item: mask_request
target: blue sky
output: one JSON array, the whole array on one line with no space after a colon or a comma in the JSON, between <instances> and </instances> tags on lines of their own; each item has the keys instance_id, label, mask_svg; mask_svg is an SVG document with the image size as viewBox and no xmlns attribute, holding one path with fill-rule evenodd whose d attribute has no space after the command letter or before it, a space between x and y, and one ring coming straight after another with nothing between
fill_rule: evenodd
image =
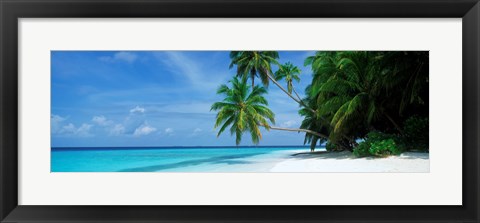
<instances>
[{"instance_id":1,"label":"blue sky","mask_svg":"<svg viewBox=\"0 0 480 223\"><path fill-rule=\"evenodd\" d=\"M217 138L213 127L216 113L210 110L211 104L223 99L215 93L219 85L226 83L235 75L235 69L229 69L230 60L228 51L51 51L51 131L52 147L121 146L235 146L235 138L227 131ZM298 115L298 105L272 83L266 96L270 108L275 114L277 126L288 127L299 127L302 117ZM295 84L295 88L302 93L312 78L310 69L303 66L304 59L315 53L303 51L280 51L280 63L291 62L302 70L301 81ZM263 138L258 145L303 145L304 134L300 133L271 130L262 130ZM240 144L244 146L253 145L247 133Z\"/></svg>"}]
</instances>

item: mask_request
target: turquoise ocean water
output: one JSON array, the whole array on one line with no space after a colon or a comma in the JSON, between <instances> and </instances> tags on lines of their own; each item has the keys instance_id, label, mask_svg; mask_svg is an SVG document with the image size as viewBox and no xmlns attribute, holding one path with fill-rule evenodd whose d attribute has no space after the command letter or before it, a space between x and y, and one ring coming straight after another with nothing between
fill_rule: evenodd
<instances>
[{"instance_id":1,"label":"turquoise ocean water","mask_svg":"<svg viewBox=\"0 0 480 223\"><path fill-rule=\"evenodd\" d=\"M282 160L289 158L292 154L309 151L309 147L189 147L135 148L52 148L51 155L51 171L54 172L267 172L277 163Z\"/></svg>"}]
</instances>

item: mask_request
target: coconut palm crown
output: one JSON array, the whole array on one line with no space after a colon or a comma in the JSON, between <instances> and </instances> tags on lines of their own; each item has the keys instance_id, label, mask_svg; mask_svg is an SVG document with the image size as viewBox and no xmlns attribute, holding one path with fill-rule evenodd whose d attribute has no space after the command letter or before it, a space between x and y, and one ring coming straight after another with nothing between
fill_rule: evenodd
<instances>
[{"instance_id":1,"label":"coconut palm crown","mask_svg":"<svg viewBox=\"0 0 480 223\"><path fill-rule=\"evenodd\" d=\"M269 77L272 73L271 64L278 64L277 60L279 56L278 52L274 51L233 51L229 54L231 59L230 70L235 64L237 67L237 77L245 77L250 78L252 83L253 88L255 84L254 81L255 77L259 77L265 87L268 87L269 83Z\"/></svg>"},{"instance_id":2,"label":"coconut palm crown","mask_svg":"<svg viewBox=\"0 0 480 223\"><path fill-rule=\"evenodd\" d=\"M287 87L288 91L291 95L292 92L293 86L293 80L297 81L297 82L301 81L299 76L301 72L301 70L296 66L289 62L286 63L282 65L279 65L279 69L275 72L275 78L278 82L279 81L283 79L287 82Z\"/></svg>"},{"instance_id":3,"label":"coconut palm crown","mask_svg":"<svg viewBox=\"0 0 480 223\"><path fill-rule=\"evenodd\" d=\"M230 82L232 86L222 85L218 88L217 93L225 97L223 101L214 103L211 107L211 110L218 111L214 128L220 127L217 136L220 136L229 126L231 135L236 135L236 145L239 145L241 141L243 133L250 132L251 137L253 144L258 144L262 136L260 129L260 126L268 130L270 129L269 121L273 124L275 123L274 114L267 106L269 102L262 96L268 92L263 86L254 86L252 91L249 85L246 84L247 77L243 77L240 81L236 76Z\"/></svg>"}]
</instances>

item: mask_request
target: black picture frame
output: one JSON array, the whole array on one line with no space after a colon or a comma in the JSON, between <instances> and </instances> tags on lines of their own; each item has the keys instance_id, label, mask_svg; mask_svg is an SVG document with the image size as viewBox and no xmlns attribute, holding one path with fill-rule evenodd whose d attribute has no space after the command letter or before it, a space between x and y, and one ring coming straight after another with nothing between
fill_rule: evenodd
<instances>
[{"instance_id":1,"label":"black picture frame","mask_svg":"<svg viewBox=\"0 0 480 223\"><path fill-rule=\"evenodd\" d=\"M473 222L479 222L479 139L479 110L479 36L480 6L477 0L295 0L144 0L140 1L130 0L109 1L105 0L0 0L0 34L1 38L0 63L0 105L0 216L1 222ZM463 114L463 149L463 205L459 206L272 206L32 206L18 205L18 154L18 77L17 73L18 55L18 18L73 18L75 17L95 18L168 17L210 17L215 18L238 17L278 17L295 18L326 17L417 18L462 18L463 70L462 78Z\"/></svg>"}]
</instances>

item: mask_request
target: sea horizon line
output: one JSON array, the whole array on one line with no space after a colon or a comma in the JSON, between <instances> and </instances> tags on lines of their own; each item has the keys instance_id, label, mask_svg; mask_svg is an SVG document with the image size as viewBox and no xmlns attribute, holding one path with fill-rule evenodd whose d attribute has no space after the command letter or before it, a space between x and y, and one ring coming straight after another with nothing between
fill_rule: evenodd
<instances>
[{"instance_id":1,"label":"sea horizon line","mask_svg":"<svg viewBox=\"0 0 480 223\"><path fill-rule=\"evenodd\" d=\"M187 149L202 148L286 148L290 147L299 148L308 148L311 146L307 145L266 145L264 146L89 146L81 147L77 146L73 147L61 146L55 147L51 147L51 150L68 150L77 149L84 150L107 149L156 149L179 148ZM324 147L324 145L320 145L319 147Z\"/></svg>"}]
</instances>

